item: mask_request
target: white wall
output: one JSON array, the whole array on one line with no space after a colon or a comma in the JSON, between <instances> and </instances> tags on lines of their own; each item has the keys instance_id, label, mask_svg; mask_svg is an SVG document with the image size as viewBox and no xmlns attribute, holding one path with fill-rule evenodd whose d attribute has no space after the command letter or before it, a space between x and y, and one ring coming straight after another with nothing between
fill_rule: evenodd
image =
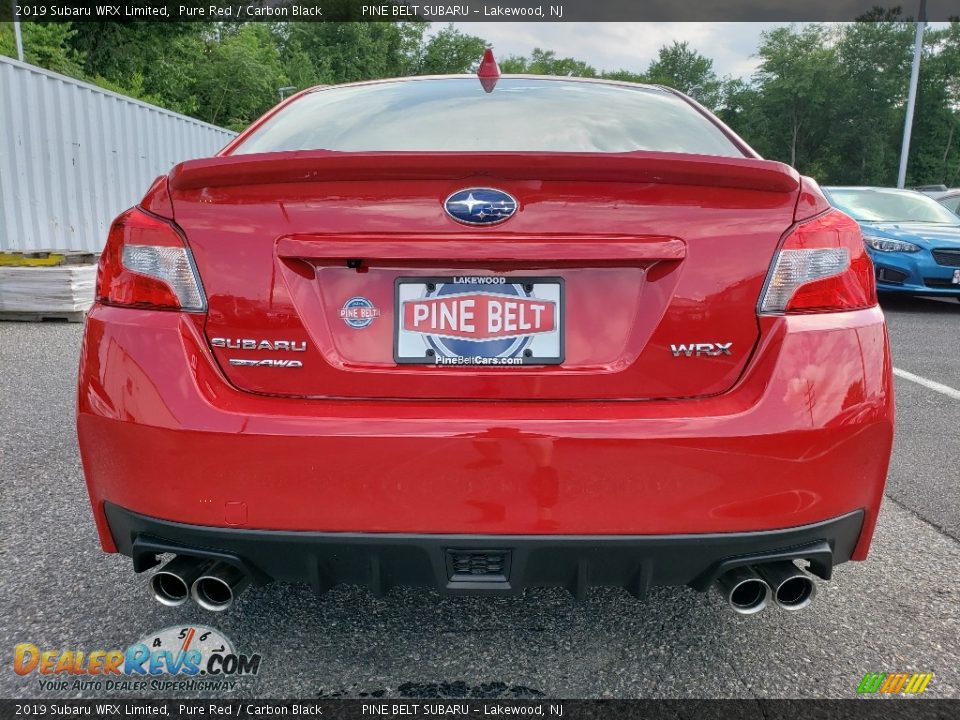
<instances>
[{"instance_id":1,"label":"white wall","mask_svg":"<svg viewBox=\"0 0 960 720\"><path fill-rule=\"evenodd\" d=\"M236 133L6 57L0 57L0 250L101 250L112 218L140 200L154 179L184 160L215 155Z\"/></svg>"}]
</instances>

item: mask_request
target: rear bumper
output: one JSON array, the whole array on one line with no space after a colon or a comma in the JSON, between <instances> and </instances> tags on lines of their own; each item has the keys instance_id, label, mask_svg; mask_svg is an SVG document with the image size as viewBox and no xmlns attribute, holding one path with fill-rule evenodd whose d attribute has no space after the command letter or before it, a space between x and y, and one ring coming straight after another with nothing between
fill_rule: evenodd
<instances>
[{"instance_id":1,"label":"rear bumper","mask_svg":"<svg viewBox=\"0 0 960 720\"><path fill-rule=\"evenodd\" d=\"M846 313L761 319L762 338L737 386L720 396L690 400L630 402L494 402L305 400L260 396L238 391L220 375L202 333L202 317L96 306L88 316L81 361L78 403L78 435L87 483L104 550L119 549L105 512L106 503L161 521L237 531L483 536L647 536L753 533L805 526L863 511L852 560L866 557L883 492L893 433L892 373L883 316L878 308ZM694 372L689 363L677 372Z\"/></svg>"},{"instance_id":2,"label":"rear bumper","mask_svg":"<svg viewBox=\"0 0 960 720\"><path fill-rule=\"evenodd\" d=\"M570 536L332 533L247 530L194 526L146 517L108 503L104 508L116 548L133 558L135 570L142 571L156 564L158 554L166 552L219 559L239 567L259 585L274 580L310 583L319 594L339 583L365 585L378 597L397 585L432 587L451 594L515 594L527 587L561 586L582 599L591 586L619 586L642 598L652 585L689 585L704 592L719 575L733 567L776 558L810 560L812 572L829 580L833 566L850 559L861 532L864 514L860 511L813 525L765 532L683 535L625 536ZM481 560L474 572L462 572L467 558Z\"/></svg>"}]
</instances>

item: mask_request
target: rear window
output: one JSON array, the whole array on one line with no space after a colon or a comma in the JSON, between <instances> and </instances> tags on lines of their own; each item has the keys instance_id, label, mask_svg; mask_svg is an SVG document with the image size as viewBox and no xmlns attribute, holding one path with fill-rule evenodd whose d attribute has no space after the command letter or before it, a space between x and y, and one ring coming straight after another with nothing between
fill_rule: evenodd
<instances>
[{"instance_id":1,"label":"rear window","mask_svg":"<svg viewBox=\"0 0 960 720\"><path fill-rule=\"evenodd\" d=\"M285 108L248 137L232 154L321 149L344 151L445 151L623 152L646 150L742 157L743 153L716 125L681 98L660 89L546 79L502 78L492 93L485 93L477 78L444 78L393 82L331 88L310 93Z\"/></svg>"}]
</instances>

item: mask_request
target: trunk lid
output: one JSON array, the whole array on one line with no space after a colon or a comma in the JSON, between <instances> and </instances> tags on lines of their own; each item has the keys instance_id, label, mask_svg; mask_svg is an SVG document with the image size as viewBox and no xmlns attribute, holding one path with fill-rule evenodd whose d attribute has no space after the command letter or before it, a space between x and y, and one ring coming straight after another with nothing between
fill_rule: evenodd
<instances>
[{"instance_id":1,"label":"trunk lid","mask_svg":"<svg viewBox=\"0 0 960 720\"><path fill-rule=\"evenodd\" d=\"M736 382L759 337L756 306L773 253L792 222L799 186L797 174L785 166L769 161L643 152L618 154L430 153L345 153L313 151L240 156L188 162L173 169L169 183L175 219L188 239L209 301L206 331L214 357L232 384L245 391L285 396L424 399L609 400L700 397L724 392ZM495 188L517 199L517 212L508 221L488 226L463 225L444 212L444 200L465 188ZM511 367L411 364L409 349L419 338L426 350L476 347L527 348L532 356Z\"/></svg>"}]
</instances>

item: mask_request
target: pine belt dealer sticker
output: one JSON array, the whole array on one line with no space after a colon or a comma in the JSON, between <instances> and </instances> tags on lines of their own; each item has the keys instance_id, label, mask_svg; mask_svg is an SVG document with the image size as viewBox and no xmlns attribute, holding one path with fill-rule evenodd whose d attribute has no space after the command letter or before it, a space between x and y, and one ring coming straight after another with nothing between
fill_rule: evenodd
<instances>
[{"instance_id":1,"label":"pine belt dealer sticker","mask_svg":"<svg viewBox=\"0 0 960 720\"><path fill-rule=\"evenodd\" d=\"M170 626L147 634L125 649L43 648L33 643L19 643L14 647L13 672L23 677L37 677L41 692L165 692L188 691L224 692L238 688L241 679L258 675L262 655L238 653L230 639L218 630L204 625Z\"/></svg>"},{"instance_id":2,"label":"pine belt dealer sticker","mask_svg":"<svg viewBox=\"0 0 960 720\"><path fill-rule=\"evenodd\" d=\"M339 311L339 317L350 327L354 329L362 329L367 327L372 324L375 319L379 318L381 314L380 309L375 306L373 302L366 298L361 296L356 296L347 300Z\"/></svg>"}]
</instances>

